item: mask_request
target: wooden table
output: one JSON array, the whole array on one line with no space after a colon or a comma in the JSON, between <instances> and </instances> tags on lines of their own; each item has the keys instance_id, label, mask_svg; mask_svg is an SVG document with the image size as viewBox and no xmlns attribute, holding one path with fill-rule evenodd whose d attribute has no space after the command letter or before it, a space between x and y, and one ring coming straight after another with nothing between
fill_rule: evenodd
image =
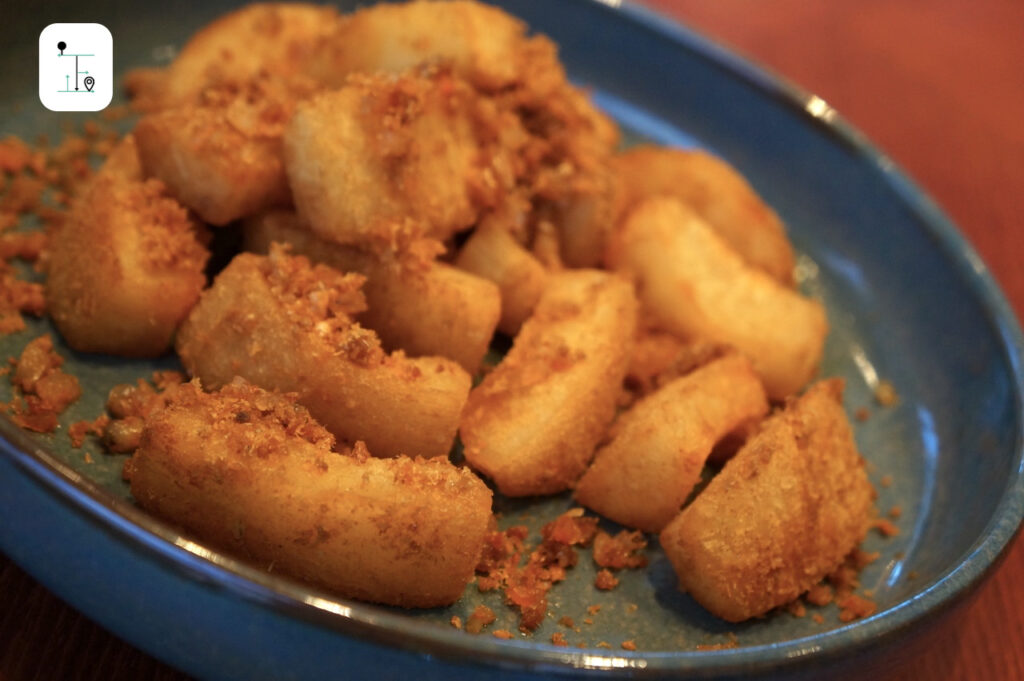
<instances>
[{"instance_id":1,"label":"wooden table","mask_svg":"<svg viewBox=\"0 0 1024 681\"><path fill-rule=\"evenodd\" d=\"M966 233L986 261L1020 317L1024 317L1024 182L1020 182L1024 159L1024 5L1020 0L772 0L647 0L649 4L716 37L825 99L868 135L927 190ZM66 606L6 559L0 556L0 681L79 679L114 681L133 679L177 680L185 677L112 636ZM891 675L890 679L1010 680L1024 677L1024 544L1019 540L967 612L961 613L954 634L935 639L928 651Z\"/></svg>"}]
</instances>

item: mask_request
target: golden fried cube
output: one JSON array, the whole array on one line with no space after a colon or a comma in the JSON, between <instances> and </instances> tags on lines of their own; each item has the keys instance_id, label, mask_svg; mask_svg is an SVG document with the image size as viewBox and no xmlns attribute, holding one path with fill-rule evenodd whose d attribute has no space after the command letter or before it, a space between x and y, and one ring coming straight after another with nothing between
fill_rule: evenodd
<instances>
[{"instance_id":1,"label":"golden fried cube","mask_svg":"<svg viewBox=\"0 0 1024 681\"><path fill-rule=\"evenodd\" d=\"M163 185L156 180L140 181L133 138L127 137L72 206L67 217L51 241L46 292L47 310L66 342L76 350L126 356L158 356L170 348L176 328L196 302L205 283L204 267L209 254L199 239L198 227L180 204L165 195Z\"/></svg>"},{"instance_id":2,"label":"golden fried cube","mask_svg":"<svg viewBox=\"0 0 1024 681\"><path fill-rule=\"evenodd\" d=\"M629 358L636 321L636 299L630 283L614 275L596 270L574 270L552 275L533 315L523 326L507 356L471 393L459 427L467 462L474 468L494 480L501 492L510 496L552 494L569 488L583 472L611 422Z\"/></svg>"},{"instance_id":3,"label":"golden fried cube","mask_svg":"<svg viewBox=\"0 0 1024 681\"><path fill-rule=\"evenodd\" d=\"M634 277L645 313L659 326L683 338L703 339L734 346L750 358L770 397L780 399L796 392L813 377L821 357L828 326L823 306L816 300L809 299L746 263L706 222L676 198L658 197L643 201L631 212L610 246L608 256L610 265Z\"/></svg>"},{"instance_id":4,"label":"golden fried cube","mask_svg":"<svg viewBox=\"0 0 1024 681\"><path fill-rule=\"evenodd\" d=\"M202 102L178 106L144 116L134 129L145 174L162 180L172 195L210 224L221 225L272 207L290 205L291 198L284 167L281 138L299 93L270 84L252 83L243 86L206 91Z\"/></svg>"},{"instance_id":5,"label":"golden fried cube","mask_svg":"<svg viewBox=\"0 0 1024 681\"><path fill-rule=\"evenodd\" d=\"M352 321L351 315L365 310L361 275L344 275L324 265L311 266L308 260L273 249L269 257L241 253L221 272L180 329L176 348L187 370L209 388L219 388L239 376L261 387L297 393L298 399L328 430L349 443L362 439L376 456L390 457L404 454L428 457L448 455L471 382L470 375L455 362L441 357L407 358L401 353L386 354L375 334Z\"/></svg>"},{"instance_id":6,"label":"golden fried cube","mask_svg":"<svg viewBox=\"0 0 1024 681\"><path fill-rule=\"evenodd\" d=\"M674 518L699 480L702 468L715 443L739 425L768 412L768 402L760 382L745 356L734 353L713 361L680 378L673 380L639 401L619 416L613 427L611 441L598 450L593 463L577 484L575 496L581 504L620 524L649 532L658 532Z\"/></svg>"},{"instance_id":7,"label":"golden fried cube","mask_svg":"<svg viewBox=\"0 0 1024 681\"><path fill-rule=\"evenodd\" d=\"M455 262L456 267L494 282L500 290L500 320L497 327L504 333L514 336L532 313L546 284L547 272L540 262L505 230L497 226L488 225L476 229L460 250Z\"/></svg>"},{"instance_id":8,"label":"golden fried cube","mask_svg":"<svg viewBox=\"0 0 1024 681\"><path fill-rule=\"evenodd\" d=\"M491 518L491 492L474 474L440 459L372 459L361 444L338 453L330 450L334 438L288 397L264 391L243 382L233 382L214 394L204 394L195 383L175 387L166 407L147 419L138 450L125 466L133 496L143 508L249 563L322 587L343 596L407 607L432 607L450 604L460 597L475 568Z\"/></svg>"},{"instance_id":9,"label":"golden fried cube","mask_svg":"<svg viewBox=\"0 0 1024 681\"><path fill-rule=\"evenodd\" d=\"M293 212L277 211L258 216L244 222L245 249L259 253L268 253L273 242L289 244L294 252L344 272L356 272L367 277L362 290L366 297L367 309L355 316L359 322L377 333L386 350L403 350L411 356L443 356L454 360L472 374L477 371L491 341L502 307L498 287L485 279L433 260L405 262L398 258L326 241L318 237Z\"/></svg>"},{"instance_id":10,"label":"golden fried cube","mask_svg":"<svg viewBox=\"0 0 1024 681\"><path fill-rule=\"evenodd\" d=\"M285 134L284 145L287 174L297 211L322 238L349 244L358 243L392 247L419 235L443 239L475 223L481 209L481 190L496 181L494 173L484 173L490 161L476 133L473 111L479 97L464 84L441 70L424 75L408 74L402 76L370 75L351 76L344 88L319 95L299 104Z\"/></svg>"},{"instance_id":11,"label":"golden fried cube","mask_svg":"<svg viewBox=\"0 0 1024 681\"><path fill-rule=\"evenodd\" d=\"M783 284L792 284L795 257L781 221L774 211L761 199L743 176L727 163L703 151L674 149L642 145L630 149L616 157L613 162L623 192L622 203L626 210L650 197L669 196L679 199L701 217L734 249L750 264L761 269Z\"/></svg>"},{"instance_id":12,"label":"golden fried cube","mask_svg":"<svg viewBox=\"0 0 1024 681\"><path fill-rule=\"evenodd\" d=\"M338 16L336 9L312 4L296 3L256 3L228 13L207 25L191 37L170 65L163 69L147 69L130 72L126 81L135 106L148 112L197 103L207 88L254 81L289 80L305 75L324 50L324 43L332 40L337 28Z\"/></svg>"},{"instance_id":13,"label":"golden fried cube","mask_svg":"<svg viewBox=\"0 0 1024 681\"><path fill-rule=\"evenodd\" d=\"M837 568L864 537L871 522L874 493L842 406L843 382L838 378L814 384L804 395L766 421L691 504L660 533L660 542L679 579L680 587L716 616L735 622L755 617L794 599Z\"/></svg>"}]
</instances>

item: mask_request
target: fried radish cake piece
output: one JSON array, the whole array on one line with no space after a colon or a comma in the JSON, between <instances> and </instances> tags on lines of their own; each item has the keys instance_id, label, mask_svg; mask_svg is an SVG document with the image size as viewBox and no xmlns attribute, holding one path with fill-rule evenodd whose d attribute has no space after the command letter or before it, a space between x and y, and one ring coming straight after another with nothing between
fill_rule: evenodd
<instances>
[{"instance_id":1,"label":"fried radish cake piece","mask_svg":"<svg viewBox=\"0 0 1024 681\"><path fill-rule=\"evenodd\" d=\"M326 241L316 236L294 212L274 211L246 220L243 226L246 250L267 254L273 242L289 244L294 252L344 272L355 272L367 277L362 289L368 308L356 316L357 321L377 333L387 350L403 350L411 356L443 356L454 360L472 374L478 370L494 333L502 307L501 297L497 286L486 279L429 258L400 258Z\"/></svg>"},{"instance_id":2,"label":"fried radish cake piece","mask_svg":"<svg viewBox=\"0 0 1024 681\"><path fill-rule=\"evenodd\" d=\"M714 615L735 623L756 616L796 598L837 568L864 537L871 523L874 494L841 403L843 387L842 379L832 379L812 385L805 394L768 419L694 501L660 533L660 542L679 579L680 586Z\"/></svg>"},{"instance_id":3,"label":"fried radish cake piece","mask_svg":"<svg viewBox=\"0 0 1024 681\"><path fill-rule=\"evenodd\" d=\"M583 505L620 524L649 532L658 532L674 518L699 480L702 468L715 443L742 423L768 413L768 402L763 388L748 359L737 353L732 353L709 363L684 376L671 381L620 414L613 427L611 441L598 450L593 463L577 484L575 497Z\"/></svg>"},{"instance_id":4,"label":"fried radish cake piece","mask_svg":"<svg viewBox=\"0 0 1024 681\"><path fill-rule=\"evenodd\" d=\"M399 73L424 64L446 63L457 74L482 91L495 92L514 86L536 75L538 58L546 61L549 69L559 68L553 47L547 39L527 37L525 23L500 9L482 3L459 0L451 2L428 2L382 3L362 9L343 18L337 25L336 33L323 50L317 64L322 80L341 85L345 76L352 73Z\"/></svg>"},{"instance_id":5,"label":"fried radish cake piece","mask_svg":"<svg viewBox=\"0 0 1024 681\"><path fill-rule=\"evenodd\" d=\"M442 240L476 223L483 208L494 205L514 183L513 159L501 138L499 119L504 118L510 131L518 125L513 115L502 116L490 103L450 73L437 69L400 75L352 75L340 90L320 94L299 104L284 136L285 166L297 211L320 237L342 243L370 244L379 249L399 247L413 239L425 236Z\"/></svg>"},{"instance_id":6,"label":"fried radish cake piece","mask_svg":"<svg viewBox=\"0 0 1024 681\"><path fill-rule=\"evenodd\" d=\"M207 395L194 383L173 388L166 407L147 419L139 448L125 466L133 497L144 509L259 567L273 570L348 597L406 607L437 607L458 600L474 571L491 517L491 492L475 475L444 460L401 457L386 460L370 457L362 443L339 453L332 451L333 437L290 397L265 391L239 380Z\"/></svg>"},{"instance_id":7,"label":"fried radish cake piece","mask_svg":"<svg viewBox=\"0 0 1024 681\"><path fill-rule=\"evenodd\" d=\"M685 339L703 339L734 346L750 358L771 399L782 399L796 392L812 378L821 358L828 327L823 304L800 294L750 265L697 214L676 198L658 197L642 201L629 215L611 243L607 257L609 265L634 277L644 311L657 325Z\"/></svg>"},{"instance_id":8,"label":"fried radish cake piece","mask_svg":"<svg viewBox=\"0 0 1024 681\"><path fill-rule=\"evenodd\" d=\"M245 253L236 256L207 290L178 333L177 349L185 367L207 387L220 388L238 375L261 387L297 393L298 399L332 434L349 443L363 439L374 455L388 457L409 453L430 457L448 455L470 386L471 376L454 361L439 357L408 358L399 352L386 354L376 335L353 321L351 316L365 310L361 274L343 274L323 265L311 266L307 258L289 255L274 247L268 257Z\"/></svg>"},{"instance_id":9,"label":"fried radish cake piece","mask_svg":"<svg viewBox=\"0 0 1024 681\"><path fill-rule=\"evenodd\" d=\"M459 427L467 462L474 468L494 480L501 492L509 496L553 494L569 488L583 472L611 422L628 363L636 322L636 299L630 282L598 270L573 270L551 275L532 317L523 326L507 356L471 393Z\"/></svg>"},{"instance_id":10,"label":"fried radish cake piece","mask_svg":"<svg viewBox=\"0 0 1024 681\"><path fill-rule=\"evenodd\" d=\"M703 151L675 149L640 145L615 156L613 162L622 193L622 207L627 210L647 198L658 196L670 196L680 199L702 218L750 264L761 269L783 284L792 285L795 257L781 221L774 211L761 199L743 176L727 163Z\"/></svg>"},{"instance_id":11,"label":"fried radish cake piece","mask_svg":"<svg viewBox=\"0 0 1024 681\"><path fill-rule=\"evenodd\" d=\"M456 267L494 282L500 290L500 320L497 327L505 334L515 335L532 313L544 289L547 278L547 271L537 258L515 240L509 232L498 226L484 225L476 229L462 247L455 261Z\"/></svg>"},{"instance_id":12,"label":"fried radish cake piece","mask_svg":"<svg viewBox=\"0 0 1024 681\"><path fill-rule=\"evenodd\" d=\"M284 166L282 140L285 128L298 101L312 91L312 87L288 86L260 79L238 85L226 84L204 90L196 102L165 109L142 117L134 130L145 174L162 180L172 195L210 224L219 226L269 208L291 205L291 197Z\"/></svg>"},{"instance_id":13,"label":"fried radish cake piece","mask_svg":"<svg viewBox=\"0 0 1024 681\"><path fill-rule=\"evenodd\" d=\"M331 39L337 29L338 15L334 8L302 3L254 3L220 17L193 35L170 64L163 69L142 69L130 72L126 78L126 85L136 108L149 112L197 103L202 93L209 88L255 81L282 82L305 78L315 57L319 60L323 41Z\"/></svg>"},{"instance_id":14,"label":"fried radish cake piece","mask_svg":"<svg viewBox=\"0 0 1024 681\"><path fill-rule=\"evenodd\" d=\"M46 306L58 330L70 346L78 351L137 357L157 356L170 349L176 328L195 304L206 281L203 269L210 253L201 242L201 230L180 204L165 194L164 186L157 180L142 181L134 139L130 135L121 142L75 202L51 242L46 293Z\"/></svg>"}]
</instances>

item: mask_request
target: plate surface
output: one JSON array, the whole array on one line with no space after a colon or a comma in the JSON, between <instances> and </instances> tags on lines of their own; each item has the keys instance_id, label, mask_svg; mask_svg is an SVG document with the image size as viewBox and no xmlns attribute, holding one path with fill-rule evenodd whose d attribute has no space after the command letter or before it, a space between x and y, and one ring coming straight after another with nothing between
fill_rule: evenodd
<instances>
[{"instance_id":1,"label":"plate surface","mask_svg":"<svg viewBox=\"0 0 1024 681\"><path fill-rule=\"evenodd\" d=\"M877 616L842 626L832 605L821 610L823 624L782 613L739 626L717 621L675 588L671 568L655 547L648 570L623 573L620 588L607 594L592 589L594 570L586 550L568 580L551 593L553 615L532 638L507 642L457 632L446 624L453 613L465 618L480 601L492 606L500 619L491 627L515 630L515 618L496 595L480 595L472 585L453 608L410 613L333 598L247 568L196 545L134 509L119 474L123 458L70 448L66 433L31 438L0 421L0 548L58 594L121 636L192 674L210 678L303 678L362 667L384 677L409 673L451 678L450 663L499 666L496 675L535 671L614 670L721 674L823 664L893 638L952 604L978 582L1018 529L1023 509L1021 336L1012 314L976 255L928 199L818 99L801 94L684 30L636 8L613 8L592 0L513 0L502 4L557 41L571 76L594 89L595 99L634 137L667 144L707 146L737 166L785 219L798 252L804 287L825 300L831 326L822 373L847 379L847 409L869 407L872 417L856 426L857 440L872 469L880 510L901 506L900 535L890 540L871 535L863 548L882 554L861 576L880 607ZM5 100L0 106L0 134L59 136L62 118L41 110L24 63L33 64L37 32L52 21L100 21L112 29L116 70L152 64L226 8L220 6L147 8L113 3L85 10L52 2L0 28L9 48L0 60ZM133 362L81 355L59 348L87 392L62 418L63 425L99 414L109 386L176 365L175 361ZM497 501L504 523L538 526L572 505L565 496L539 502ZM892 381L902 399L894 408L878 409L870 395L878 377ZM22 334L0 338L0 359L50 327L41 321ZM580 623L592 603L603 608L577 635L556 625L563 614ZM555 630L590 648L580 651L546 645ZM725 642L735 634L740 648L707 652L695 646ZM637 653L618 650L625 639L636 640ZM9 399L9 385L2 381L0 399Z\"/></svg>"}]
</instances>

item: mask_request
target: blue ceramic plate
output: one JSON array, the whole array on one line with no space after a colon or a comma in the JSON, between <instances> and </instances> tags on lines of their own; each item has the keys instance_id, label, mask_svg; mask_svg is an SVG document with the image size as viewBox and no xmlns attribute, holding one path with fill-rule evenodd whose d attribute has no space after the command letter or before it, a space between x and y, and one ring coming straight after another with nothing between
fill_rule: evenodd
<instances>
[{"instance_id":1,"label":"blue ceramic plate","mask_svg":"<svg viewBox=\"0 0 1024 681\"><path fill-rule=\"evenodd\" d=\"M832 606L821 609L822 623L780 612L741 626L719 622L675 589L671 568L655 546L648 570L624 573L620 588L606 594L592 588L594 569L585 555L571 577L552 592L552 616L533 637L504 641L454 630L446 622L483 601L500 615L494 627L515 630L515 617L496 596L468 588L464 599L451 608L411 613L342 600L244 566L185 538L134 508L118 472L124 459L69 447L65 432L33 438L0 420L0 548L60 596L125 639L191 674L209 678L306 678L347 675L446 677L479 673L511 678L531 673L723 675L802 671L848 662L862 668L869 654L901 645L907 632L935 619L979 583L1013 536L1023 517L1021 339L1012 313L978 257L935 206L819 99L799 92L703 39L642 9L591 0L511 0L501 3L558 42L569 71L635 139L710 148L737 166L785 219L800 257L802 286L826 300L831 327L822 373L846 377L848 410L867 407L872 415L855 430L880 493L879 509L902 506L899 537L869 537L864 548L882 554L861 576L880 608L872 617L844 626ZM0 85L4 94L0 134L59 134L61 119L42 110L35 96L34 54L36 35L52 21L100 21L114 33L116 69L153 64L226 8L104 3L93 9L53 2L27 10L16 8L0 31ZM110 386L173 365L175 361L132 362L77 355L60 348L87 391L62 422L95 417ZM566 496L535 503L496 501L506 523L527 521L534 529L572 504ZM41 321L24 333L0 339L0 358L14 353L49 326ZM872 389L879 378L892 381L902 399L885 410L872 403ZM563 631L574 649L547 645L553 631ZM563 614L575 619L579 632L558 627ZM581 622L594 603L603 606L590 625ZM637 642L636 653L619 649L627 638ZM733 640L734 649L699 650Z\"/></svg>"}]
</instances>

